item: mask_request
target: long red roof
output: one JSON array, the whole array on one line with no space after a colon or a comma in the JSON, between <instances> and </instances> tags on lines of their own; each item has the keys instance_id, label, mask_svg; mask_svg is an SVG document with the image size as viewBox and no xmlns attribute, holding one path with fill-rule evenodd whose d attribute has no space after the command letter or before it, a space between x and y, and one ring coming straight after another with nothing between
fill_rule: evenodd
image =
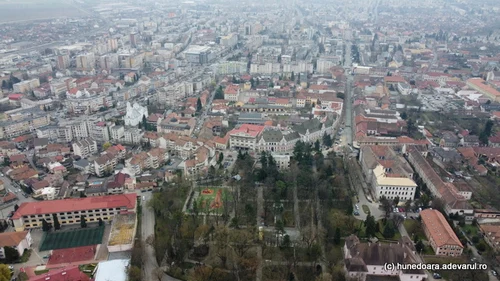
<instances>
[{"instance_id":1,"label":"long red roof","mask_svg":"<svg viewBox=\"0 0 500 281\"><path fill-rule=\"evenodd\" d=\"M131 209L135 208L136 202L136 193L125 194L102 196L57 200L52 200L33 202L26 202L22 203L11 219L18 219L24 216L30 215L47 214L65 212L70 212L88 210L108 208L126 207L127 209Z\"/></svg>"}]
</instances>

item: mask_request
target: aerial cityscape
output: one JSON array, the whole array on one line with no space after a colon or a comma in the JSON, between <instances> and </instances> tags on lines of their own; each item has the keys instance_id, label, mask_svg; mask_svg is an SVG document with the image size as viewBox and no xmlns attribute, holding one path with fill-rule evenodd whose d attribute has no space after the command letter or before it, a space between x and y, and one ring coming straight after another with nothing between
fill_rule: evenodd
<instances>
[{"instance_id":1,"label":"aerial cityscape","mask_svg":"<svg viewBox=\"0 0 500 281\"><path fill-rule=\"evenodd\" d=\"M500 270L500 0L441 0L261 1L197 0L174 1L150 0L0 0L0 281L395 281L496 281Z\"/></svg>"}]
</instances>

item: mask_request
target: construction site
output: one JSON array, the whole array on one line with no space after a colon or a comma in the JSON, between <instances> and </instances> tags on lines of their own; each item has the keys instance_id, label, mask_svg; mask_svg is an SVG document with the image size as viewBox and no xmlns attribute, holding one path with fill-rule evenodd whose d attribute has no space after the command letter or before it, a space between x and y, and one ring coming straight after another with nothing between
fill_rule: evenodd
<instances>
[{"instance_id":1,"label":"construction site","mask_svg":"<svg viewBox=\"0 0 500 281\"><path fill-rule=\"evenodd\" d=\"M116 252L127 251L132 249L136 231L137 223L136 213L129 213L127 214L120 214L115 216L112 223L110 234L108 242L108 253Z\"/></svg>"}]
</instances>

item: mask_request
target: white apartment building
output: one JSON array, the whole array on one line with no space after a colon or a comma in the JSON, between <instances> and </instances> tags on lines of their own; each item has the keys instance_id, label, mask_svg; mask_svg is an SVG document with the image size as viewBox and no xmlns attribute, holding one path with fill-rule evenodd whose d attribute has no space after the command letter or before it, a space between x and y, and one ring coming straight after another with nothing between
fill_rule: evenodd
<instances>
[{"instance_id":1,"label":"white apartment building","mask_svg":"<svg viewBox=\"0 0 500 281\"><path fill-rule=\"evenodd\" d=\"M94 124L90 127L91 137L95 140L101 142L107 142L111 139L110 128L114 126L114 123L110 122L107 122L101 121Z\"/></svg>"},{"instance_id":2,"label":"white apartment building","mask_svg":"<svg viewBox=\"0 0 500 281\"><path fill-rule=\"evenodd\" d=\"M113 126L110 128L111 138L111 139L116 140L121 140L123 139L125 135L125 131L124 126Z\"/></svg>"},{"instance_id":3,"label":"white apartment building","mask_svg":"<svg viewBox=\"0 0 500 281\"><path fill-rule=\"evenodd\" d=\"M73 150L74 155L81 156L79 157L86 158L98 152L97 145L96 141L91 138L87 138L82 140L81 140L72 144Z\"/></svg>"},{"instance_id":4,"label":"white apartment building","mask_svg":"<svg viewBox=\"0 0 500 281\"><path fill-rule=\"evenodd\" d=\"M124 142L128 144L140 144L144 132L139 129L135 128L126 128L124 131Z\"/></svg>"},{"instance_id":5,"label":"white apartment building","mask_svg":"<svg viewBox=\"0 0 500 281\"><path fill-rule=\"evenodd\" d=\"M118 161L117 156L118 155L114 155L106 153L105 153L94 160L94 173L99 177L105 176L105 175L113 173Z\"/></svg>"}]
</instances>

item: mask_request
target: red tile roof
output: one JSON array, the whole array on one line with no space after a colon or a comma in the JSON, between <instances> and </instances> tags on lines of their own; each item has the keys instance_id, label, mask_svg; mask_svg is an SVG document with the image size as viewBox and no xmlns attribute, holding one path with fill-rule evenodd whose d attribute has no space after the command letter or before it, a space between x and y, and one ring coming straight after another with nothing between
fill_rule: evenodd
<instances>
[{"instance_id":1,"label":"red tile roof","mask_svg":"<svg viewBox=\"0 0 500 281\"><path fill-rule=\"evenodd\" d=\"M241 134L249 135L253 137L256 137L263 131L264 127L265 126L248 124L242 124L240 128L231 130L228 134L230 135Z\"/></svg>"},{"instance_id":2,"label":"red tile roof","mask_svg":"<svg viewBox=\"0 0 500 281\"><path fill-rule=\"evenodd\" d=\"M420 212L420 215L423 223L427 229L431 237L435 241L437 248L445 245L455 245L463 248L462 244L444 217L438 210L427 209Z\"/></svg>"},{"instance_id":3,"label":"red tile roof","mask_svg":"<svg viewBox=\"0 0 500 281\"><path fill-rule=\"evenodd\" d=\"M97 209L108 208L126 207L127 209L131 209L135 208L137 195L134 193L127 193L129 194L124 194L104 196L99 196L83 198L56 200L33 202L25 202L20 205L18 210L13 215L12 219L18 219L26 215L51 214L51 213L68 212Z\"/></svg>"},{"instance_id":4,"label":"red tile roof","mask_svg":"<svg viewBox=\"0 0 500 281\"><path fill-rule=\"evenodd\" d=\"M28 232L29 231L24 231L20 232L8 232L0 233L0 247L17 247L26 236Z\"/></svg>"}]
</instances>

